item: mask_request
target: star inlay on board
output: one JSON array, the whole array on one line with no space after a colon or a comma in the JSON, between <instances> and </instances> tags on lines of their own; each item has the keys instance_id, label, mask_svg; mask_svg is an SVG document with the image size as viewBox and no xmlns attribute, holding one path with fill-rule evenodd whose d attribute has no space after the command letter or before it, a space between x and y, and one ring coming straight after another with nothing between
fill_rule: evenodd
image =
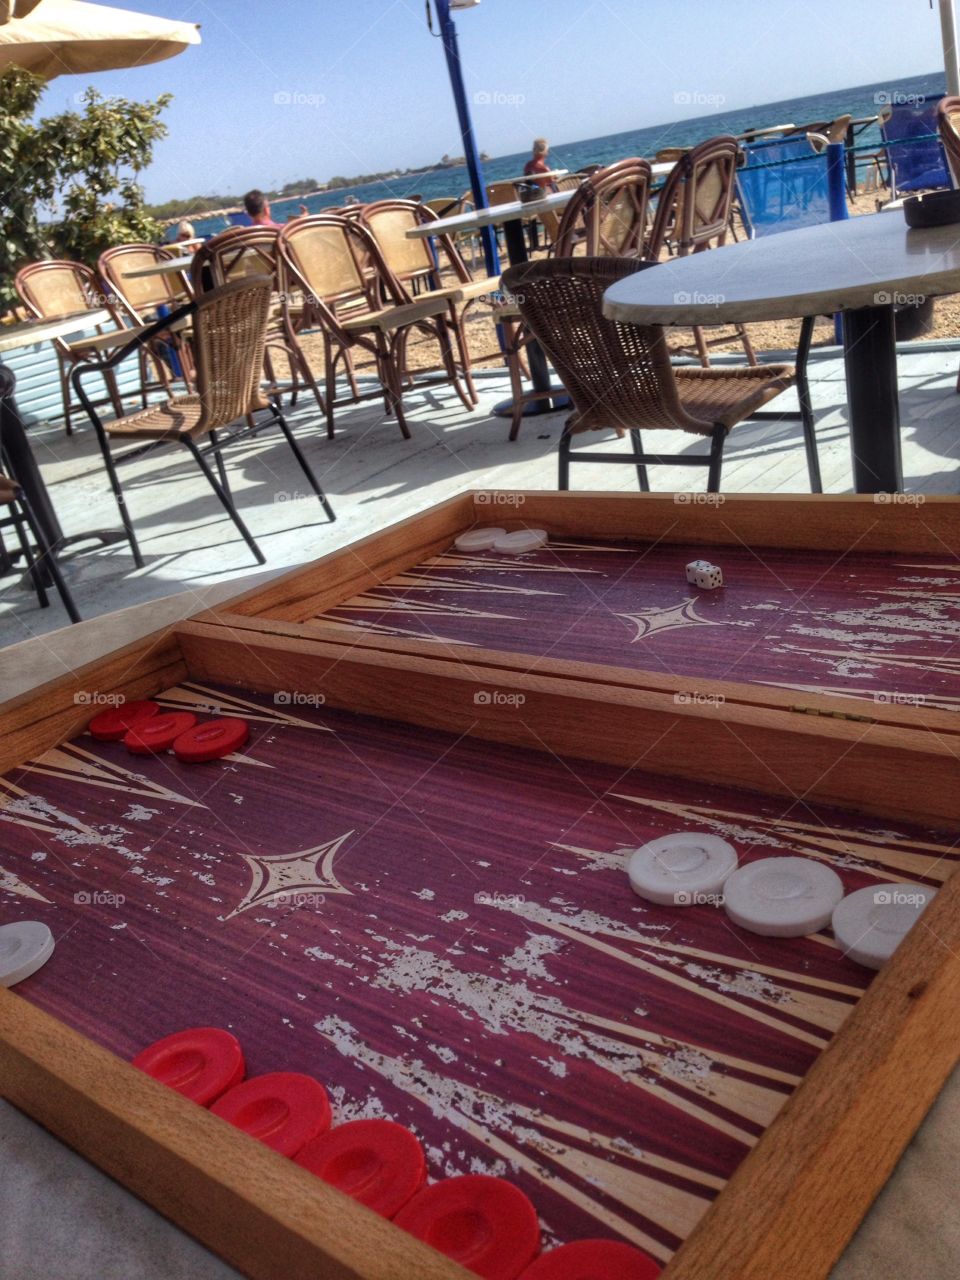
<instances>
[{"instance_id":1,"label":"star inlay on board","mask_svg":"<svg viewBox=\"0 0 960 1280\"><path fill-rule=\"evenodd\" d=\"M349 831L341 836L308 850L289 855L267 856L240 854L250 869L252 878L250 887L242 902L224 918L229 919L253 907L262 907L272 904L296 905L297 895L351 895L351 891L343 887L336 878L333 867L335 858L342 844L354 831Z\"/></svg>"},{"instance_id":2,"label":"star inlay on board","mask_svg":"<svg viewBox=\"0 0 960 1280\"><path fill-rule=\"evenodd\" d=\"M655 633L696 625L722 625L700 617L696 612L696 599L687 599L673 606L662 608L652 608L616 615L630 620L638 627L633 642L647 637Z\"/></svg>"}]
</instances>

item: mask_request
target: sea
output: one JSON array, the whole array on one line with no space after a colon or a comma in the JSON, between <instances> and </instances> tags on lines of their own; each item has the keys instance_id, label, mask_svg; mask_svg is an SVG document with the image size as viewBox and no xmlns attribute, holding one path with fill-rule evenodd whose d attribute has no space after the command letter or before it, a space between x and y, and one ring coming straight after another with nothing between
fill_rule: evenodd
<instances>
[{"instance_id":1,"label":"sea","mask_svg":"<svg viewBox=\"0 0 960 1280\"><path fill-rule=\"evenodd\" d=\"M629 156L653 157L656 151L668 147L688 147L717 134L739 135L749 130L788 123L799 124L831 120L848 112L856 119L875 116L891 101L918 100L945 93L945 73L940 72L763 104L725 112L715 95L703 98L702 105L711 109L701 116L576 142L551 142L550 166L576 171L591 163L604 165ZM303 203L310 213L355 201L364 203L391 198L455 199L469 187L469 176L464 165L389 177L374 182L333 191L271 202L272 215L278 223L298 214ZM490 159L482 165L487 183L520 175L530 151ZM210 236L228 225L223 215L192 220L197 235ZM877 143L880 135L875 125L869 125L858 135L858 143ZM678 105L699 105L697 94L687 94ZM479 136L478 147L490 151L492 141Z\"/></svg>"}]
</instances>

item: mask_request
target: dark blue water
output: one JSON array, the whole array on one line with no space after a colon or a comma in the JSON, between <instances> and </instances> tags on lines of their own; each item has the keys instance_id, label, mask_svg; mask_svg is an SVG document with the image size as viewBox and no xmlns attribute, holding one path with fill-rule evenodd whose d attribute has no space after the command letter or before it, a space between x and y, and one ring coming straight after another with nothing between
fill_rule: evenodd
<instances>
[{"instance_id":1,"label":"dark blue water","mask_svg":"<svg viewBox=\"0 0 960 1280\"><path fill-rule=\"evenodd\" d=\"M569 143L551 143L550 163L555 167L576 171L588 164L605 164L630 156L650 156L663 147L691 146L716 134L741 134L749 129L789 123L799 125L819 121L829 121L848 112L856 118L876 116L893 94L933 96L946 91L943 71L928 75L840 90L727 112L715 111L698 118ZM273 217L280 223L297 214L303 202L311 213L349 202L352 197L363 203L385 198L409 198L416 193L426 199L460 196L470 185L465 166L389 179L309 197L275 202L272 206ZM530 152L494 158L484 164L484 178L489 182L520 175ZM224 228L227 220L219 216L193 220L198 235L211 235ZM879 142L876 126L868 126L858 141ZM481 138L480 145L489 148L490 142Z\"/></svg>"}]
</instances>

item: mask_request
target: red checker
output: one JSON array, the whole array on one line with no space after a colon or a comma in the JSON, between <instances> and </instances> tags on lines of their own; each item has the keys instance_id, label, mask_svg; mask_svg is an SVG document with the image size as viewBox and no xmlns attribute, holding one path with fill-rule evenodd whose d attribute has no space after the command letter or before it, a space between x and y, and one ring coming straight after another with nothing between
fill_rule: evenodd
<instances>
[{"instance_id":1,"label":"red checker","mask_svg":"<svg viewBox=\"0 0 960 1280\"><path fill-rule=\"evenodd\" d=\"M397 1225L486 1280L515 1280L540 1251L540 1228L534 1206L523 1192L505 1180L485 1175L467 1175L443 1180L420 1191L395 1217Z\"/></svg>"},{"instance_id":2,"label":"red checker","mask_svg":"<svg viewBox=\"0 0 960 1280\"><path fill-rule=\"evenodd\" d=\"M146 755L166 751L174 744L175 740L196 724L197 718L192 712L174 712L152 717L134 725L127 733L123 739L124 746L134 754Z\"/></svg>"},{"instance_id":3,"label":"red checker","mask_svg":"<svg viewBox=\"0 0 960 1280\"><path fill-rule=\"evenodd\" d=\"M225 757L246 743L249 737L249 724L240 718L222 718L199 724L183 733L172 745L178 759L192 763L204 762Z\"/></svg>"},{"instance_id":4,"label":"red checker","mask_svg":"<svg viewBox=\"0 0 960 1280\"><path fill-rule=\"evenodd\" d=\"M391 1120L370 1119L345 1123L309 1143L296 1158L296 1162L366 1206L391 1219L420 1189L426 1178L426 1162L420 1142L412 1132Z\"/></svg>"},{"instance_id":5,"label":"red checker","mask_svg":"<svg viewBox=\"0 0 960 1280\"><path fill-rule=\"evenodd\" d=\"M252 1078L230 1090L213 1105L212 1112L284 1155L294 1157L307 1143L327 1131L331 1122L331 1110L327 1094L322 1085L311 1077L297 1073L275 1072Z\"/></svg>"},{"instance_id":6,"label":"red checker","mask_svg":"<svg viewBox=\"0 0 960 1280\"><path fill-rule=\"evenodd\" d=\"M661 1268L654 1260L640 1250L621 1242L606 1240L582 1240L554 1249L543 1255L522 1273L521 1280L653 1280L661 1274Z\"/></svg>"},{"instance_id":7,"label":"red checker","mask_svg":"<svg viewBox=\"0 0 960 1280\"><path fill-rule=\"evenodd\" d=\"M151 701L130 701L101 712L90 721L87 728L93 738L103 741L119 741L134 725L157 715L161 711L158 703Z\"/></svg>"},{"instance_id":8,"label":"red checker","mask_svg":"<svg viewBox=\"0 0 960 1280\"><path fill-rule=\"evenodd\" d=\"M201 1027L174 1033L148 1046L133 1059L133 1065L155 1079L205 1107L242 1081L245 1071L244 1057L239 1042L231 1033L219 1028Z\"/></svg>"}]
</instances>

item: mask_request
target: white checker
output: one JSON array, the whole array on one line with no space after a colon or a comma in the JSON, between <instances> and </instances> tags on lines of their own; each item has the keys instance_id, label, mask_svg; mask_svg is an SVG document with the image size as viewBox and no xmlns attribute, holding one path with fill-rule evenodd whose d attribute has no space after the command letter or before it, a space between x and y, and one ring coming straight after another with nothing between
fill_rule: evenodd
<instances>
[{"instance_id":1,"label":"white checker","mask_svg":"<svg viewBox=\"0 0 960 1280\"><path fill-rule=\"evenodd\" d=\"M738 865L738 853L728 842L712 834L692 832L670 834L649 842L632 853L627 866L631 887L641 897L656 904L674 906L697 905L708 899L718 899L725 881Z\"/></svg>"},{"instance_id":2,"label":"white checker","mask_svg":"<svg viewBox=\"0 0 960 1280\"><path fill-rule=\"evenodd\" d=\"M724 884L724 906L731 920L745 929L764 936L783 937L804 936L818 932L829 923L834 909L843 897L844 889L841 879L831 868L807 858L784 856L762 859L739 868Z\"/></svg>"},{"instance_id":3,"label":"white checker","mask_svg":"<svg viewBox=\"0 0 960 1280\"><path fill-rule=\"evenodd\" d=\"M467 551L484 551L493 549L497 540L506 535L506 529L498 527L481 527L468 530L458 536L455 541L456 550Z\"/></svg>"},{"instance_id":4,"label":"white checker","mask_svg":"<svg viewBox=\"0 0 960 1280\"><path fill-rule=\"evenodd\" d=\"M520 529L503 535L494 543L494 549L499 552L508 553L522 553L537 550L546 545L548 540L548 535L546 531L541 529Z\"/></svg>"},{"instance_id":5,"label":"white checker","mask_svg":"<svg viewBox=\"0 0 960 1280\"><path fill-rule=\"evenodd\" d=\"M836 939L846 955L858 963L875 970L880 969L891 956L922 913L936 895L936 890L923 885L908 883L890 883L863 888L845 897L833 911L832 924Z\"/></svg>"},{"instance_id":6,"label":"white checker","mask_svg":"<svg viewBox=\"0 0 960 1280\"><path fill-rule=\"evenodd\" d=\"M0 926L0 987L11 987L29 977L43 966L53 953L54 941L51 931L44 923L36 921L19 921Z\"/></svg>"}]
</instances>

